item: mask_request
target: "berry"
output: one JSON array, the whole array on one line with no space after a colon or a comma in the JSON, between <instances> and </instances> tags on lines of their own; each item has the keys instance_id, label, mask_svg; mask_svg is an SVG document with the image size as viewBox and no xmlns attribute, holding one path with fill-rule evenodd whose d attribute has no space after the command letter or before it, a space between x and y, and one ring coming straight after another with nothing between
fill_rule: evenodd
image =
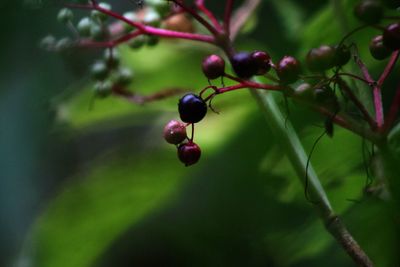
<instances>
[{"instance_id":1,"label":"berry","mask_svg":"<svg viewBox=\"0 0 400 267\"><path fill-rule=\"evenodd\" d=\"M73 12L68 8L64 8L60 10L57 16L58 21L65 24L69 23L73 18Z\"/></svg>"},{"instance_id":2,"label":"berry","mask_svg":"<svg viewBox=\"0 0 400 267\"><path fill-rule=\"evenodd\" d=\"M378 60L382 60L390 56L391 52L392 51L385 46L384 47L383 40L383 36L381 35L377 35L379 36L375 36L371 41L369 45L369 49L371 54L373 57L374 58Z\"/></svg>"},{"instance_id":3,"label":"berry","mask_svg":"<svg viewBox=\"0 0 400 267\"><path fill-rule=\"evenodd\" d=\"M153 35L148 35L146 39L146 45L150 47L152 47L158 44L160 40L161 39L157 36Z\"/></svg>"},{"instance_id":4,"label":"berry","mask_svg":"<svg viewBox=\"0 0 400 267\"><path fill-rule=\"evenodd\" d=\"M169 1L161 0L146 0L146 4L149 6L150 6L156 10L156 11L162 15L162 16L167 15L170 10L170 6L168 2Z\"/></svg>"},{"instance_id":5,"label":"berry","mask_svg":"<svg viewBox=\"0 0 400 267\"><path fill-rule=\"evenodd\" d=\"M115 49L106 49L104 53L104 59L107 64L109 68L114 68L118 66L120 62L120 57L118 51Z\"/></svg>"},{"instance_id":6,"label":"berry","mask_svg":"<svg viewBox=\"0 0 400 267\"><path fill-rule=\"evenodd\" d=\"M383 45L392 50L396 50L400 49L400 23L393 23L386 27L383 33Z\"/></svg>"},{"instance_id":7,"label":"berry","mask_svg":"<svg viewBox=\"0 0 400 267\"><path fill-rule=\"evenodd\" d=\"M172 121L168 122L164 128L163 134L164 138L168 143L177 145L178 144L182 143L187 137L186 129L186 125L183 123L176 120L170 120Z\"/></svg>"},{"instance_id":8,"label":"berry","mask_svg":"<svg viewBox=\"0 0 400 267\"><path fill-rule=\"evenodd\" d=\"M94 21L104 22L108 17L108 15L97 10L93 10L91 13L91 16ZM103 2L98 4L99 7L106 10L111 10L111 5L107 3Z\"/></svg>"},{"instance_id":9,"label":"berry","mask_svg":"<svg viewBox=\"0 0 400 267\"><path fill-rule=\"evenodd\" d=\"M96 80L103 80L106 78L107 78L109 71L107 65L102 61L97 61L99 62L95 62L91 67L91 73L92 77Z\"/></svg>"},{"instance_id":10,"label":"berry","mask_svg":"<svg viewBox=\"0 0 400 267\"><path fill-rule=\"evenodd\" d=\"M255 61L251 53L245 52L239 52L234 55L231 59L231 63L234 70L238 77L242 78L247 79L256 74L258 70L258 66L256 60Z\"/></svg>"},{"instance_id":11,"label":"berry","mask_svg":"<svg viewBox=\"0 0 400 267\"><path fill-rule=\"evenodd\" d=\"M147 25L155 27L159 27L161 23L161 19L160 15L157 11L152 8L148 8L150 9L147 9L145 14L143 18L143 23Z\"/></svg>"},{"instance_id":12,"label":"berry","mask_svg":"<svg viewBox=\"0 0 400 267\"><path fill-rule=\"evenodd\" d=\"M354 12L355 16L360 20L368 24L374 24L379 23L383 16L383 8L379 1L373 0L363 0L355 7Z\"/></svg>"},{"instance_id":13,"label":"berry","mask_svg":"<svg viewBox=\"0 0 400 267\"><path fill-rule=\"evenodd\" d=\"M131 70L127 68L121 68L116 72L115 77L115 83L122 86L125 86L131 83L133 79L133 74Z\"/></svg>"},{"instance_id":14,"label":"berry","mask_svg":"<svg viewBox=\"0 0 400 267\"><path fill-rule=\"evenodd\" d=\"M106 81L102 82L97 82L94 86L94 91L97 97L104 98L108 96L112 93L112 86L113 86L111 82L109 81Z\"/></svg>"},{"instance_id":15,"label":"berry","mask_svg":"<svg viewBox=\"0 0 400 267\"><path fill-rule=\"evenodd\" d=\"M81 19L77 25L77 29L80 35L80 36L85 37L89 37L91 33L92 22L90 18L86 17L85 17Z\"/></svg>"},{"instance_id":16,"label":"berry","mask_svg":"<svg viewBox=\"0 0 400 267\"><path fill-rule=\"evenodd\" d=\"M54 45L55 47L57 41L56 40L54 36L50 35L49 35L45 37L40 41L40 47L43 49L50 49L54 48Z\"/></svg>"},{"instance_id":17,"label":"berry","mask_svg":"<svg viewBox=\"0 0 400 267\"><path fill-rule=\"evenodd\" d=\"M145 35L140 35L132 39L128 42L129 47L133 49L137 49L141 47L146 43L147 39Z\"/></svg>"},{"instance_id":18,"label":"berry","mask_svg":"<svg viewBox=\"0 0 400 267\"><path fill-rule=\"evenodd\" d=\"M277 74L280 79L281 83L285 84L289 84L294 82L298 80L298 77L301 71L301 69L300 62L295 58L291 56L284 56L279 62L277 66Z\"/></svg>"},{"instance_id":19,"label":"berry","mask_svg":"<svg viewBox=\"0 0 400 267\"><path fill-rule=\"evenodd\" d=\"M178 13L170 16L163 21L163 25L166 29L175 31L192 33L195 32L195 29L192 21L187 15L182 13Z\"/></svg>"},{"instance_id":20,"label":"berry","mask_svg":"<svg viewBox=\"0 0 400 267\"><path fill-rule=\"evenodd\" d=\"M314 98L316 102L322 105L328 109L335 112L338 111L339 107L339 103L337 97L332 89L328 86L324 86L320 88L316 88L314 91Z\"/></svg>"},{"instance_id":21,"label":"berry","mask_svg":"<svg viewBox=\"0 0 400 267\"><path fill-rule=\"evenodd\" d=\"M204 100L197 95L190 93L185 95L179 100L178 107L178 108L180 115L180 117L183 122L190 123L196 123L202 120L205 116L207 112L207 106Z\"/></svg>"},{"instance_id":22,"label":"berry","mask_svg":"<svg viewBox=\"0 0 400 267\"><path fill-rule=\"evenodd\" d=\"M98 41L102 41L106 39L108 35L107 28L102 25L96 23L92 23L90 29L90 37L94 40Z\"/></svg>"},{"instance_id":23,"label":"berry","mask_svg":"<svg viewBox=\"0 0 400 267\"><path fill-rule=\"evenodd\" d=\"M254 51L251 55L254 61L255 61L257 65L257 70L258 68L256 75L263 75L268 72L271 68L271 58L269 54L263 51Z\"/></svg>"},{"instance_id":24,"label":"berry","mask_svg":"<svg viewBox=\"0 0 400 267\"><path fill-rule=\"evenodd\" d=\"M201 155L201 151L199 146L191 141L187 143L181 144L178 148L178 157L181 162L185 164L185 166L189 166L194 164L197 163L200 158Z\"/></svg>"},{"instance_id":25,"label":"berry","mask_svg":"<svg viewBox=\"0 0 400 267\"><path fill-rule=\"evenodd\" d=\"M342 44L339 48L339 45L334 46L335 52L333 63L334 66L340 67L347 64L350 60L351 58L351 54L350 50L348 46Z\"/></svg>"},{"instance_id":26,"label":"berry","mask_svg":"<svg viewBox=\"0 0 400 267\"><path fill-rule=\"evenodd\" d=\"M204 59L202 63L202 69L204 74L207 78L211 80L216 79L224 75L225 71L225 63L224 59L217 55L213 54Z\"/></svg>"},{"instance_id":27,"label":"berry","mask_svg":"<svg viewBox=\"0 0 400 267\"><path fill-rule=\"evenodd\" d=\"M314 48L309 51L306 57L306 63L308 68L312 71L322 71L327 70L333 67L333 64L336 51L335 50L332 46L324 45L323 45L318 48Z\"/></svg>"},{"instance_id":28,"label":"berry","mask_svg":"<svg viewBox=\"0 0 400 267\"><path fill-rule=\"evenodd\" d=\"M123 14L123 17L129 20L129 21L133 21L133 22L138 20L136 13L132 12L127 12ZM127 23L123 23L124 30L127 32L133 31L134 27Z\"/></svg>"}]
</instances>

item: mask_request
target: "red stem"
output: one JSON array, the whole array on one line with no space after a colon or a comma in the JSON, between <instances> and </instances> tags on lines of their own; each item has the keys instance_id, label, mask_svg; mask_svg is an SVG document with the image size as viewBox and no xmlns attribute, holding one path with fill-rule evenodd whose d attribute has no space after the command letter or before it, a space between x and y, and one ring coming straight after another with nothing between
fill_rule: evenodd
<instances>
[{"instance_id":1,"label":"red stem","mask_svg":"<svg viewBox=\"0 0 400 267\"><path fill-rule=\"evenodd\" d=\"M386 131L390 130L394 123L396 119L398 113L400 109L400 84L397 88L396 93L388 114L387 119L384 126L384 130Z\"/></svg>"},{"instance_id":2,"label":"red stem","mask_svg":"<svg viewBox=\"0 0 400 267\"><path fill-rule=\"evenodd\" d=\"M199 41L214 44L215 40L212 36L200 34L194 34L190 33L173 31L164 29L157 28L145 25L141 23L135 22L128 19L121 15L109 10L100 7L99 5L94 5L70 4L66 4L66 6L73 8L96 10L116 19L126 23L131 26L135 27L144 34L148 34L168 38L189 39L187 40Z\"/></svg>"},{"instance_id":3,"label":"red stem","mask_svg":"<svg viewBox=\"0 0 400 267\"><path fill-rule=\"evenodd\" d=\"M207 29L211 33L215 36L219 35L219 32L210 24L194 10L191 8L190 8L183 3L183 1L175 0L170 0L180 7L189 14Z\"/></svg>"},{"instance_id":4,"label":"red stem","mask_svg":"<svg viewBox=\"0 0 400 267\"><path fill-rule=\"evenodd\" d=\"M389 61L383 72L380 77L377 83L379 86L380 87L381 87L386 79L390 74L395 66L396 63L399 57L399 50L398 50L394 52L393 52Z\"/></svg>"},{"instance_id":5,"label":"red stem","mask_svg":"<svg viewBox=\"0 0 400 267\"><path fill-rule=\"evenodd\" d=\"M121 37L115 40L108 41L102 42L98 42L92 41L88 39L84 39L79 41L77 46L82 47L86 47L91 48L95 47L102 48L111 48L128 41L142 34L142 31L138 30L133 32L132 32Z\"/></svg>"},{"instance_id":6,"label":"red stem","mask_svg":"<svg viewBox=\"0 0 400 267\"><path fill-rule=\"evenodd\" d=\"M211 11L205 6L204 1L205 0L196 0L195 4L198 9L207 16L215 28L219 31L223 30L222 29L222 27L220 24L217 19Z\"/></svg>"},{"instance_id":7,"label":"red stem","mask_svg":"<svg viewBox=\"0 0 400 267\"><path fill-rule=\"evenodd\" d=\"M234 0L227 0L226 3L224 17L224 27L226 32L230 37L230 23L232 15L233 5Z\"/></svg>"}]
</instances>

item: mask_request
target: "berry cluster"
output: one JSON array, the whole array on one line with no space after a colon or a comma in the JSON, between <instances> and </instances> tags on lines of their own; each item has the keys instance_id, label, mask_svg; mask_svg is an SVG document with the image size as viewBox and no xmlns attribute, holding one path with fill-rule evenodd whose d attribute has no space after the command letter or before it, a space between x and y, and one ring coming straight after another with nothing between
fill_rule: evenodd
<instances>
[{"instance_id":1,"label":"berry cluster","mask_svg":"<svg viewBox=\"0 0 400 267\"><path fill-rule=\"evenodd\" d=\"M204 100L200 96L190 93L183 96L179 101L178 106L180 117L183 122L172 120L165 126L164 131L164 137L167 142L171 144L178 145L178 158L187 166L195 164L200 158L201 154L200 148L197 144L193 142L194 134L194 124L202 120L205 116L207 112L207 106ZM190 139L187 136L186 127L190 125L192 126L192 135ZM189 141L185 142L186 138Z\"/></svg>"}]
</instances>

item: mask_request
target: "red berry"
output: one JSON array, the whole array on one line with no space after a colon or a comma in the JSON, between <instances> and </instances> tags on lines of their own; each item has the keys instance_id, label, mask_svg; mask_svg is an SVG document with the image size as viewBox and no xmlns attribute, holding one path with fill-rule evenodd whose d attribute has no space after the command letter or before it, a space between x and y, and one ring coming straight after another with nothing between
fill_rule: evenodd
<instances>
[{"instance_id":1,"label":"red berry","mask_svg":"<svg viewBox=\"0 0 400 267\"><path fill-rule=\"evenodd\" d=\"M388 25L385 29L383 33L383 45L392 50L396 50L400 49L400 23L395 23Z\"/></svg>"},{"instance_id":2,"label":"red berry","mask_svg":"<svg viewBox=\"0 0 400 267\"><path fill-rule=\"evenodd\" d=\"M205 116L207 112L207 106L204 100L200 97L199 96L192 93L191 93L184 95L179 101L178 105L178 109L180 114L180 117L183 122L192 123L196 123L202 120Z\"/></svg>"},{"instance_id":3,"label":"red berry","mask_svg":"<svg viewBox=\"0 0 400 267\"><path fill-rule=\"evenodd\" d=\"M258 66L256 60L253 58L251 53L245 52L239 52L234 55L231 59L231 63L234 70L238 77L245 79L247 79L256 74L258 70Z\"/></svg>"},{"instance_id":4,"label":"red berry","mask_svg":"<svg viewBox=\"0 0 400 267\"><path fill-rule=\"evenodd\" d=\"M186 125L183 123L176 120L170 120L172 121L168 122L164 128L163 134L164 138L168 143L177 145L178 144L182 143L187 137L186 129Z\"/></svg>"},{"instance_id":5,"label":"red berry","mask_svg":"<svg viewBox=\"0 0 400 267\"><path fill-rule=\"evenodd\" d=\"M194 164L197 163L200 158L201 154L201 152L200 147L196 144L190 141L190 142L182 144L178 147L178 157L181 162L185 164L185 166L189 166Z\"/></svg>"},{"instance_id":6,"label":"red berry","mask_svg":"<svg viewBox=\"0 0 400 267\"><path fill-rule=\"evenodd\" d=\"M383 36L381 35L377 35L379 36L375 36L371 41L369 45L369 49L371 54L375 59L380 60L386 59L386 58L390 56L391 52L391 50L386 47L383 43Z\"/></svg>"},{"instance_id":7,"label":"red berry","mask_svg":"<svg viewBox=\"0 0 400 267\"><path fill-rule=\"evenodd\" d=\"M355 16L362 21L368 24L374 24L379 23L383 16L383 8L380 2L376 0L363 0L355 7L354 12Z\"/></svg>"},{"instance_id":8,"label":"red berry","mask_svg":"<svg viewBox=\"0 0 400 267\"><path fill-rule=\"evenodd\" d=\"M269 54L263 51L254 51L251 55L252 57L255 61L257 65L257 70L258 68L256 75L263 75L268 72L271 68L271 58Z\"/></svg>"},{"instance_id":9,"label":"red berry","mask_svg":"<svg viewBox=\"0 0 400 267\"><path fill-rule=\"evenodd\" d=\"M333 67L334 58L335 54L335 50L332 46L324 45L323 45L318 48L314 48L309 51L306 57L306 63L308 68L312 71L322 71L327 70Z\"/></svg>"},{"instance_id":10,"label":"red berry","mask_svg":"<svg viewBox=\"0 0 400 267\"><path fill-rule=\"evenodd\" d=\"M207 78L211 80L216 79L224 75L225 71L225 63L224 59L217 55L213 54L204 59L202 63L202 69L204 74Z\"/></svg>"},{"instance_id":11,"label":"red berry","mask_svg":"<svg viewBox=\"0 0 400 267\"><path fill-rule=\"evenodd\" d=\"M288 84L292 83L298 80L298 77L301 71L301 69L300 62L295 58L291 56L284 56L279 62L277 66L277 74L280 79L281 83Z\"/></svg>"}]
</instances>

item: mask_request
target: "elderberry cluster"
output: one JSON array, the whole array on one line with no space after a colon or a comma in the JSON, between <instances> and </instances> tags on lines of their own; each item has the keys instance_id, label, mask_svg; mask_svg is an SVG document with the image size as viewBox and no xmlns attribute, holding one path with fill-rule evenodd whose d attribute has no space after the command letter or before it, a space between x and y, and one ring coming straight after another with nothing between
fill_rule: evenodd
<instances>
[{"instance_id":1,"label":"elderberry cluster","mask_svg":"<svg viewBox=\"0 0 400 267\"><path fill-rule=\"evenodd\" d=\"M167 142L171 144L177 145L178 157L182 163L183 163L187 166L197 163L201 155L201 151L199 146L193 142L194 124L202 120L205 116L207 112L207 106L204 100L200 96L190 93L185 95L179 100L178 107L180 117L183 122L172 120L164 127L164 137ZM188 125L192 125L192 136L190 139L187 137L186 128Z\"/></svg>"}]
</instances>

